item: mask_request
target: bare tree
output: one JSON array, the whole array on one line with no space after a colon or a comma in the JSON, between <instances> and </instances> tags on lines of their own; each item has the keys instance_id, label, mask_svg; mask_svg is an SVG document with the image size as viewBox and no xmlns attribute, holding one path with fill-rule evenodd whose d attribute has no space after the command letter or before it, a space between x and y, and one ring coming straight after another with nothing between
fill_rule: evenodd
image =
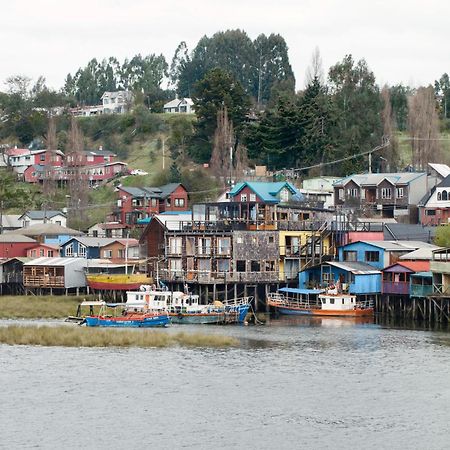
<instances>
[{"instance_id":1,"label":"bare tree","mask_svg":"<svg viewBox=\"0 0 450 450\"><path fill-rule=\"evenodd\" d=\"M395 171L399 164L399 147L398 140L395 133L395 122L391 104L389 87L386 84L381 91L381 95L384 105L382 112L383 134L390 140L390 145L381 151L383 152L379 154L385 164L382 163L383 171Z\"/></svg>"},{"instance_id":2,"label":"bare tree","mask_svg":"<svg viewBox=\"0 0 450 450\"><path fill-rule=\"evenodd\" d=\"M53 164L55 161L57 146L56 126L54 118L50 117L49 119L48 128L46 139L46 155L44 167L43 180L43 193L45 198L49 201L54 197L56 189L56 184L54 168Z\"/></svg>"},{"instance_id":3,"label":"bare tree","mask_svg":"<svg viewBox=\"0 0 450 450\"><path fill-rule=\"evenodd\" d=\"M245 176L245 172L248 167L248 157L247 148L243 145L239 143L237 146L234 159L234 170L236 179L243 179Z\"/></svg>"},{"instance_id":4,"label":"bare tree","mask_svg":"<svg viewBox=\"0 0 450 450\"><path fill-rule=\"evenodd\" d=\"M83 136L76 118L72 117L68 141L68 152L66 153L68 169L69 206L70 214L70 225L74 226L82 224L86 219L86 209L88 201L88 193L89 187L88 170L85 166Z\"/></svg>"},{"instance_id":5,"label":"bare tree","mask_svg":"<svg viewBox=\"0 0 450 450\"><path fill-rule=\"evenodd\" d=\"M439 161L440 157L440 148L438 140L439 134L439 125L436 101L434 95L433 87L420 87L413 96L409 98L409 109L408 116L409 132L412 139L412 148L413 164L416 169L425 170L429 161Z\"/></svg>"},{"instance_id":6,"label":"bare tree","mask_svg":"<svg viewBox=\"0 0 450 450\"><path fill-rule=\"evenodd\" d=\"M307 87L315 79L317 79L321 85L324 83L324 75L321 54L320 56L320 51L318 47L316 47L313 53L311 58L311 62L306 71L305 84Z\"/></svg>"},{"instance_id":7,"label":"bare tree","mask_svg":"<svg viewBox=\"0 0 450 450\"><path fill-rule=\"evenodd\" d=\"M217 127L214 136L214 141L210 164L213 172L225 182L228 177L232 179L232 166L233 152L234 136L233 125L228 116L227 108L223 107L218 111L217 118Z\"/></svg>"}]
</instances>

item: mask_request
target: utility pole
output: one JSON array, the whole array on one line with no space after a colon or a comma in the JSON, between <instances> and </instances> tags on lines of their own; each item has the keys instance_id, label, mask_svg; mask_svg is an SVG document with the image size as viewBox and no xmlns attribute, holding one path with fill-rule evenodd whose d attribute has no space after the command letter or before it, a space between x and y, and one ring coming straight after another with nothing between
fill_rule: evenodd
<instances>
[{"instance_id":1,"label":"utility pole","mask_svg":"<svg viewBox=\"0 0 450 450\"><path fill-rule=\"evenodd\" d=\"M2 199L0 202L0 234L3 234L3 216L4 202Z\"/></svg>"}]
</instances>

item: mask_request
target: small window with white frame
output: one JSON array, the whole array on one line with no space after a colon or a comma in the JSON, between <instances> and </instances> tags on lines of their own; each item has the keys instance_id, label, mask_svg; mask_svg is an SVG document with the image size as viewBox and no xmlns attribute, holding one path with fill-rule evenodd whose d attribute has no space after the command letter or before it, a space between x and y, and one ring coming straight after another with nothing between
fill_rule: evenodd
<instances>
[{"instance_id":1,"label":"small window with white frame","mask_svg":"<svg viewBox=\"0 0 450 450\"><path fill-rule=\"evenodd\" d=\"M247 202L247 194L241 194L241 202Z\"/></svg>"},{"instance_id":2,"label":"small window with white frame","mask_svg":"<svg viewBox=\"0 0 450 450\"><path fill-rule=\"evenodd\" d=\"M400 187L396 188L397 199L398 198L403 198L404 196L404 189L403 187Z\"/></svg>"}]
</instances>

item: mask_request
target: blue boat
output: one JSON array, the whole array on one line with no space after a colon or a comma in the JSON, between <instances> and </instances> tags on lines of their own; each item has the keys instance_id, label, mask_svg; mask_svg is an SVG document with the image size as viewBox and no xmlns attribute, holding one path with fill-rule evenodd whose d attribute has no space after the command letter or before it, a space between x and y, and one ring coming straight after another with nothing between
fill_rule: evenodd
<instances>
[{"instance_id":1,"label":"blue boat","mask_svg":"<svg viewBox=\"0 0 450 450\"><path fill-rule=\"evenodd\" d=\"M133 327L137 328L160 327L167 326L170 322L170 317L166 314L147 314L129 313L123 316L114 317L94 316L87 316L85 319L86 325L90 327Z\"/></svg>"}]
</instances>

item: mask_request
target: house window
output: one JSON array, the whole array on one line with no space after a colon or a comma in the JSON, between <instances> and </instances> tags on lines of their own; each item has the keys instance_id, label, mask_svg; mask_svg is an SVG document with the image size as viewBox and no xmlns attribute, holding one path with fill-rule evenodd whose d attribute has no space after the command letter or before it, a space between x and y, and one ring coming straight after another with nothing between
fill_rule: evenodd
<instances>
[{"instance_id":1,"label":"house window","mask_svg":"<svg viewBox=\"0 0 450 450\"><path fill-rule=\"evenodd\" d=\"M236 272L246 272L246 261L244 260L238 260L236 263Z\"/></svg>"},{"instance_id":2,"label":"house window","mask_svg":"<svg viewBox=\"0 0 450 450\"><path fill-rule=\"evenodd\" d=\"M211 253L211 238L199 238L199 254L202 255L210 255Z\"/></svg>"},{"instance_id":3,"label":"house window","mask_svg":"<svg viewBox=\"0 0 450 450\"><path fill-rule=\"evenodd\" d=\"M185 203L185 202L184 198L176 198L175 201L175 206L178 207L184 207Z\"/></svg>"},{"instance_id":4,"label":"house window","mask_svg":"<svg viewBox=\"0 0 450 450\"><path fill-rule=\"evenodd\" d=\"M338 196L340 200L344 200L344 189L339 189L338 192Z\"/></svg>"},{"instance_id":5,"label":"house window","mask_svg":"<svg viewBox=\"0 0 450 450\"><path fill-rule=\"evenodd\" d=\"M44 249L40 249L40 257L43 257L44 255Z\"/></svg>"},{"instance_id":6,"label":"house window","mask_svg":"<svg viewBox=\"0 0 450 450\"><path fill-rule=\"evenodd\" d=\"M247 202L247 194L241 194L241 202Z\"/></svg>"},{"instance_id":7,"label":"house window","mask_svg":"<svg viewBox=\"0 0 450 450\"><path fill-rule=\"evenodd\" d=\"M441 192L438 192L437 195L437 200L440 201L442 200L442 197Z\"/></svg>"},{"instance_id":8,"label":"house window","mask_svg":"<svg viewBox=\"0 0 450 450\"><path fill-rule=\"evenodd\" d=\"M322 276L322 281L326 283L330 281L331 281L332 277L330 276L333 274L329 273L323 273Z\"/></svg>"},{"instance_id":9,"label":"house window","mask_svg":"<svg viewBox=\"0 0 450 450\"><path fill-rule=\"evenodd\" d=\"M365 254L365 261L370 262L379 262L379 252L377 251L366 251Z\"/></svg>"},{"instance_id":10,"label":"house window","mask_svg":"<svg viewBox=\"0 0 450 450\"><path fill-rule=\"evenodd\" d=\"M72 256L73 256L73 244L70 244L66 246L65 251L65 256L69 257Z\"/></svg>"},{"instance_id":11,"label":"house window","mask_svg":"<svg viewBox=\"0 0 450 450\"><path fill-rule=\"evenodd\" d=\"M221 255L230 255L230 238L218 238L217 241L217 246L218 254Z\"/></svg>"},{"instance_id":12,"label":"house window","mask_svg":"<svg viewBox=\"0 0 450 450\"><path fill-rule=\"evenodd\" d=\"M44 153L40 155L40 160L41 162L45 161L45 153Z\"/></svg>"},{"instance_id":13,"label":"house window","mask_svg":"<svg viewBox=\"0 0 450 450\"><path fill-rule=\"evenodd\" d=\"M275 261L271 260L267 261L265 261L265 271L268 272L274 272L275 270Z\"/></svg>"},{"instance_id":14,"label":"house window","mask_svg":"<svg viewBox=\"0 0 450 450\"><path fill-rule=\"evenodd\" d=\"M54 251L52 250L48 250L47 255L49 257L53 257L54 255Z\"/></svg>"},{"instance_id":15,"label":"house window","mask_svg":"<svg viewBox=\"0 0 450 450\"><path fill-rule=\"evenodd\" d=\"M366 195L366 189L362 188L361 191L361 199L364 199L365 201Z\"/></svg>"},{"instance_id":16,"label":"house window","mask_svg":"<svg viewBox=\"0 0 450 450\"><path fill-rule=\"evenodd\" d=\"M173 237L169 238L169 248L170 254L181 254L182 252L182 238L180 237Z\"/></svg>"},{"instance_id":17,"label":"house window","mask_svg":"<svg viewBox=\"0 0 450 450\"><path fill-rule=\"evenodd\" d=\"M61 226L62 225L61 221L55 221L56 224Z\"/></svg>"},{"instance_id":18,"label":"house window","mask_svg":"<svg viewBox=\"0 0 450 450\"><path fill-rule=\"evenodd\" d=\"M34 258L36 257L36 250L32 250L31 253L31 257Z\"/></svg>"},{"instance_id":19,"label":"house window","mask_svg":"<svg viewBox=\"0 0 450 450\"><path fill-rule=\"evenodd\" d=\"M392 193L392 192L391 188L382 188L381 191L381 198L384 199L391 199Z\"/></svg>"},{"instance_id":20,"label":"house window","mask_svg":"<svg viewBox=\"0 0 450 450\"><path fill-rule=\"evenodd\" d=\"M198 261L198 267L200 272L202 272L207 273L211 271L211 260L209 259L201 259L199 260Z\"/></svg>"},{"instance_id":21,"label":"house window","mask_svg":"<svg viewBox=\"0 0 450 450\"><path fill-rule=\"evenodd\" d=\"M448 200L448 196L447 191L443 190L445 191L442 191L442 199L443 201L447 201Z\"/></svg>"},{"instance_id":22,"label":"house window","mask_svg":"<svg viewBox=\"0 0 450 450\"><path fill-rule=\"evenodd\" d=\"M403 198L404 196L404 188L402 187L398 188L397 187L396 192L397 198Z\"/></svg>"},{"instance_id":23,"label":"house window","mask_svg":"<svg viewBox=\"0 0 450 450\"><path fill-rule=\"evenodd\" d=\"M110 250L104 250L103 253L103 257L108 259L111 258L112 258L112 250L108 249Z\"/></svg>"},{"instance_id":24,"label":"house window","mask_svg":"<svg viewBox=\"0 0 450 450\"><path fill-rule=\"evenodd\" d=\"M169 266L170 270L174 276L175 275L180 276L182 272L182 260L180 259L170 259L169 262Z\"/></svg>"},{"instance_id":25,"label":"house window","mask_svg":"<svg viewBox=\"0 0 450 450\"><path fill-rule=\"evenodd\" d=\"M335 304L335 299L334 298L330 298L329 300L330 304Z\"/></svg>"},{"instance_id":26,"label":"house window","mask_svg":"<svg viewBox=\"0 0 450 450\"><path fill-rule=\"evenodd\" d=\"M252 193L251 192L249 197L251 202L255 202L256 200L256 194Z\"/></svg>"},{"instance_id":27,"label":"house window","mask_svg":"<svg viewBox=\"0 0 450 450\"><path fill-rule=\"evenodd\" d=\"M349 197L356 198L358 195L358 190L355 188L351 188L347 189L347 196Z\"/></svg>"},{"instance_id":28,"label":"house window","mask_svg":"<svg viewBox=\"0 0 450 450\"><path fill-rule=\"evenodd\" d=\"M274 236L269 236L268 239L269 244L270 243L274 243Z\"/></svg>"},{"instance_id":29,"label":"house window","mask_svg":"<svg viewBox=\"0 0 450 450\"><path fill-rule=\"evenodd\" d=\"M430 216L435 216L436 214L436 210L434 210L428 209L430 210L425 210L425 215Z\"/></svg>"},{"instance_id":30,"label":"house window","mask_svg":"<svg viewBox=\"0 0 450 450\"><path fill-rule=\"evenodd\" d=\"M289 191L287 189L283 189L280 193L280 201L283 202L288 202L289 198Z\"/></svg>"},{"instance_id":31,"label":"house window","mask_svg":"<svg viewBox=\"0 0 450 450\"><path fill-rule=\"evenodd\" d=\"M82 257L86 257L86 246L80 244L78 249L79 251L79 256Z\"/></svg>"},{"instance_id":32,"label":"house window","mask_svg":"<svg viewBox=\"0 0 450 450\"><path fill-rule=\"evenodd\" d=\"M217 271L220 272L229 272L230 268L230 263L229 259L218 259L217 262Z\"/></svg>"},{"instance_id":33,"label":"house window","mask_svg":"<svg viewBox=\"0 0 450 450\"><path fill-rule=\"evenodd\" d=\"M157 200L156 198L152 198L151 201L151 205L152 207L156 207L158 203L157 204Z\"/></svg>"},{"instance_id":34,"label":"house window","mask_svg":"<svg viewBox=\"0 0 450 450\"><path fill-rule=\"evenodd\" d=\"M94 160L94 156L90 155L88 156L87 157L87 162L93 162Z\"/></svg>"},{"instance_id":35,"label":"house window","mask_svg":"<svg viewBox=\"0 0 450 450\"><path fill-rule=\"evenodd\" d=\"M351 262L356 262L357 260L357 252L355 251L345 251L345 249L343 253L344 261Z\"/></svg>"},{"instance_id":36,"label":"house window","mask_svg":"<svg viewBox=\"0 0 450 450\"><path fill-rule=\"evenodd\" d=\"M260 272L261 268L260 267L260 262L258 261L253 260L250 265L251 269L250 268L251 272Z\"/></svg>"},{"instance_id":37,"label":"house window","mask_svg":"<svg viewBox=\"0 0 450 450\"><path fill-rule=\"evenodd\" d=\"M126 255L125 254L125 249L119 249L118 252L118 258L124 259Z\"/></svg>"},{"instance_id":38,"label":"house window","mask_svg":"<svg viewBox=\"0 0 450 450\"><path fill-rule=\"evenodd\" d=\"M92 233L93 237L98 237L98 230L93 230L93 235Z\"/></svg>"}]
</instances>

